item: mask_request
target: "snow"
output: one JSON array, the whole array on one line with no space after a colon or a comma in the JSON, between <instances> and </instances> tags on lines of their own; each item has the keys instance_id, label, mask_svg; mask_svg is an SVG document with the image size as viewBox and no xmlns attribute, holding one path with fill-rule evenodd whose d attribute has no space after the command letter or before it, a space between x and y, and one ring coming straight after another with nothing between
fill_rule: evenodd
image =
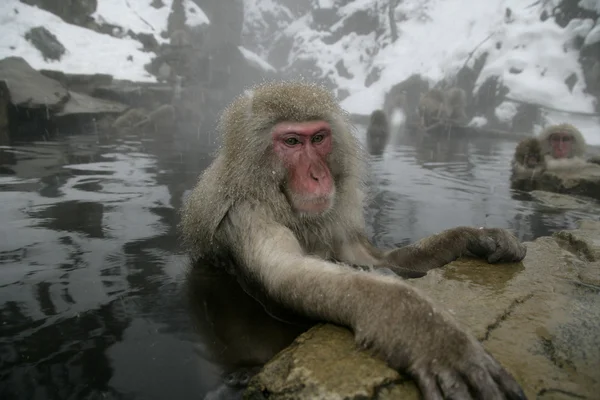
<instances>
[{"instance_id":1,"label":"snow","mask_svg":"<svg viewBox=\"0 0 600 400\"><path fill-rule=\"evenodd\" d=\"M342 102L342 106L351 113L367 115L375 109L382 107L385 93L394 85L402 81L414 73L419 73L433 83L453 75L468 61L470 67L477 57L485 52L489 53L484 67L477 81L475 91L489 76L499 76L509 91L508 97L518 101L534 103L545 107L580 113L594 114L594 98L586 93L583 72L578 61L579 51L572 45L576 36L584 37L589 41L596 40L596 28L593 20L574 20L566 28L560 28L551 18L541 21L540 16L545 2L532 3L519 0L491 0L469 3L466 8L464 0L404 0L395 11L409 18L398 24L399 38L396 42L380 51L373 59L372 65L383 69L380 79L368 88L363 85L365 74L357 77L352 83L346 84L343 78L336 81L352 94ZM588 117L575 117L560 113L562 120L568 118L589 121L580 125L586 140L593 144L600 144L598 118ZM361 52L361 42L354 48L337 48L338 55L348 61L348 51ZM577 80L571 91L564 82L573 73ZM505 103L497 114L504 117L511 113ZM584 1L588 7L600 7L599 1ZM505 8L510 8L512 12L511 19L505 20ZM350 70L355 71L362 66L346 65ZM548 114L547 119L558 118L558 114Z\"/></svg>"},{"instance_id":2,"label":"snow","mask_svg":"<svg viewBox=\"0 0 600 400\"><path fill-rule=\"evenodd\" d=\"M551 8L557 1L527 2L520 0L491 0L466 3L462 0L403 0L396 9L399 39L394 43L382 48L380 39L373 33L369 35L348 34L331 45L322 40L328 33L309 29L311 17L307 15L290 22L284 30L296 38L293 57L315 61L323 76L330 76L336 85L350 93L341 105L351 113L367 115L382 106L385 93L393 86L417 72L433 83L453 75L465 64L470 65L486 51L489 56L476 84L481 85L488 77L498 76L509 90L508 99L496 109L496 117L507 121L516 111L514 101L540 104L544 109L544 116L551 122L571 122L576 124L590 143L600 145L600 124L598 117L580 115L594 113L594 98L585 92L583 73L578 61L579 51L575 46L575 38L583 38L586 46L600 41L600 22L589 19L574 19L563 29L550 18L541 22L540 15L544 7ZM69 73L108 73L119 79L138 81L156 81L144 68L156 54L142 51L142 44L124 34L130 29L137 33L151 33L160 43L166 40L159 35L166 30L168 18L173 0L163 0L164 6L158 9L151 6L152 0L99 0L97 9L93 16L96 20L122 27L123 37L117 38L65 23L59 17L16 0L0 0L0 59L9 56L22 56L33 68L60 70ZM45 61L37 49L24 39L24 34L34 26L45 26L68 50L60 61ZM290 11L278 6L274 0L246 1L245 25L249 27L261 26L263 30L277 21L269 23L259 21L267 9L274 16L290 18ZM197 26L210 23L207 15L191 0L184 0L187 26ZM376 10L378 5L370 0L355 0L336 10L341 15L349 15L357 10ZM266 70L272 71L274 67L259 57L263 50L239 47L248 60ZM600 0L579 0L580 6L600 13ZM367 88L364 83L374 67L381 71L379 80ZM576 84L570 89L564 81L574 75ZM484 123L486 119L480 118L469 123L476 126ZM505 17L507 7L512 11L510 19ZM340 65L348 74L340 75Z\"/></svg>"},{"instance_id":3,"label":"snow","mask_svg":"<svg viewBox=\"0 0 600 400\"><path fill-rule=\"evenodd\" d=\"M67 23L52 13L22 3L18 0L0 0L0 59L12 56L22 57L35 69L45 69L58 70L68 73L80 73L84 74L103 73L111 74L115 78L143 82L155 82L156 78L147 72L144 67L156 54L142 51L143 45L138 41L127 36L117 38ZM123 33L130 29L137 33L152 33L160 43L166 41L159 35L166 27L171 7L172 0L163 0L164 7L156 9L150 5L151 0L99 0L97 9L93 16L97 22L105 22L123 27ZM58 40L67 50L60 61L44 60L40 52L24 38L26 31L37 26L43 26L56 36ZM191 0L183 0L186 13L186 25L195 26L210 23L202 10Z\"/></svg>"},{"instance_id":4,"label":"snow","mask_svg":"<svg viewBox=\"0 0 600 400\"><path fill-rule=\"evenodd\" d=\"M238 48L245 58L252 63L261 69L267 71L271 71L275 72L276 70L275 68L261 58L255 53L247 49L242 46L238 46Z\"/></svg>"},{"instance_id":5,"label":"snow","mask_svg":"<svg viewBox=\"0 0 600 400\"><path fill-rule=\"evenodd\" d=\"M593 29L589 32L584 41L584 46L589 46L594 44L600 41L600 18L596 23Z\"/></svg>"},{"instance_id":6,"label":"snow","mask_svg":"<svg viewBox=\"0 0 600 400\"><path fill-rule=\"evenodd\" d=\"M600 0L581 0L578 4L579 7L592 11L596 11L595 12L600 14Z\"/></svg>"},{"instance_id":7,"label":"snow","mask_svg":"<svg viewBox=\"0 0 600 400\"><path fill-rule=\"evenodd\" d=\"M163 0L164 6L158 9L151 6L152 0L99 0L96 12L91 16L99 23L107 23L125 28L124 30L130 29L137 33L144 33L153 34L159 43L168 40L161 37L160 33L167 30L168 17L171 11L172 0ZM205 13L191 0L184 0L183 5L186 12L186 25L193 26L208 24L209 20Z\"/></svg>"}]
</instances>

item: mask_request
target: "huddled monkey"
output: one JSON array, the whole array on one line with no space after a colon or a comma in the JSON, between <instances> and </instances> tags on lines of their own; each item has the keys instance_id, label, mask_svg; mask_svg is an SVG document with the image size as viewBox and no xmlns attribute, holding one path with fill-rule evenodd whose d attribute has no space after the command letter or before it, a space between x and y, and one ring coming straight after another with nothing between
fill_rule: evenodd
<instances>
[{"instance_id":1,"label":"huddled monkey","mask_svg":"<svg viewBox=\"0 0 600 400\"><path fill-rule=\"evenodd\" d=\"M518 143L511 164L511 186L513 189L528 190L533 190L537 188L537 183L534 179L546 170L546 163L542 153L542 149L539 139L533 138L527 138Z\"/></svg>"},{"instance_id":2,"label":"huddled monkey","mask_svg":"<svg viewBox=\"0 0 600 400\"><path fill-rule=\"evenodd\" d=\"M432 89L421 96L418 107L418 110L420 118L421 126L426 128L435 124L442 120L445 116L445 99L444 92L439 89Z\"/></svg>"},{"instance_id":3,"label":"huddled monkey","mask_svg":"<svg viewBox=\"0 0 600 400\"><path fill-rule=\"evenodd\" d=\"M393 367L411 374L426 399L459 398L524 399L525 395L516 380L488 353L474 336L459 326L450 315L437 306L421 292L398 277L389 275L386 271L405 277L440 267L464 255L479 256L491 263L522 261L527 248L505 229L462 227L453 228L404 247L386 250L373 247L367 236L363 214L366 162L348 117L325 87L304 82L272 82L258 85L238 97L224 111L219 122L222 144L213 162L187 197L181 211L182 242L193 259L205 259L231 273L252 297L268 299L287 309L316 321L327 321L346 326L354 332L357 342L372 349Z\"/></svg>"},{"instance_id":4,"label":"huddled monkey","mask_svg":"<svg viewBox=\"0 0 600 400\"><path fill-rule=\"evenodd\" d=\"M390 129L387 117L383 110L374 110L370 117L370 122L367 131L366 137L367 147L370 154L377 155L382 154L389 140L390 133Z\"/></svg>"},{"instance_id":5,"label":"huddled monkey","mask_svg":"<svg viewBox=\"0 0 600 400\"><path fill-rule=\"evenodd\" d=\"M466 111L467 101L467 97L466 93L462 88L456 87L450 87L444 94L444 99L446 111L446 118L453 122L457 123L461 123L465 122L467 118Z\"/></svg>"},{"instance_id":6,"label":"huddled monkey","mask_svg":"<svg viewBox=\"0 0 600 400\"><path fill-rule=\"evenodd\" d=\"M466 108L467 98L466 93L462 88L454 87L445 90L439 89L433 89L424 94L420 100L418 108L421 126L427 128L436 125L447 125L451 123L461 123L466 121Z\"/></svg>"},{"instance_id":7,"label":"huddled monkey","mask_svg":"<svg viewBox=\"0 0 600 400\"><path fill-rule=\"evenodd\" d=\"M545 170L545 161L542 152L542 147L539 140L536 138L526 138L517 145L512 162L513 168L520 170L532 170L536 169L540 171Z\"/></svg>"}]
</instances>

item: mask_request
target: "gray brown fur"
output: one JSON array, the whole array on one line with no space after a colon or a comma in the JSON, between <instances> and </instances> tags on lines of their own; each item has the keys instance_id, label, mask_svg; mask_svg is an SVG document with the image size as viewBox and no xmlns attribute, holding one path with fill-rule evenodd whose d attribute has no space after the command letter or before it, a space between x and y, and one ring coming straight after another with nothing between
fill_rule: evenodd
<instances>
[{"instance_id":1,"label":"gray brown fur","mask_svg":"<svg viewBox=\"0 0 600 400\"><path fill-rule=\"evenodd\" d=\"M513 159L513 166L519 166L523 168L543 168L545 163L540 142L537 138L526 138L520 142L515 149L515 153Z\"/></svg>"},{"instance_id":2,"label":"gray brown fur","mask_svg":"<svg viewBox=\"0 0 600 400\"><path fill-rule=\"evenodd\" d=\"M425 127L438 123L446 124L449 123L460 123L466 121L466 105L467 99L466 92L462 89L457 87L453 87L445 90L439 89L433 89L423 95L420 100L418 109L421 120L421 124Z\"/></svg>"},{"instance_id":3,"label":"gray brown fur","mask_svg":"<svg viewBox=\"0 0 600 400\"><path fill-rule=\"evenodd\" d=\"M440 267L466 253L486 258L489 262L520 261L526 255L526 248L504 229L454 228L405 247L388 251L375 248L366 237L363 215L365 159L346 116L327 89L316 85L296 82L261 84L235 100L225 111L220 122L223 143L214 162L202 175L187 199L182 210L181 232L184 243L192 257L212 259L236 276L246 288L256 288L274 302L310 318L342 324L352 329L359 343L372 348L394 368L406 370L415 378L425 398L472 398L468 388L474 389L483 398L525 398L517 382L488 354L474 337L460 328L447 313L434 306L426 296L396 277L362 271L352 266L366 266L372 269L389 269L402 275L407 270L423 271ZM310 216L295 213L285 195L286 170L272 149L271 128L278 122L324 120L332 124L333 150L327 160L337 190L332 207L322 215Z\"/></svg>"},{"instance_id":4,"label":"gray brown fur","mask_svg":"<svg viewBox=\"0 0 600 400\"><path fill-rule=\"evenodd\" d=\"M586 144L582 134L575 126L567 123L561 123L563 124L550 125L543 130L538 137L541 147L541 151L544 156L551 155L552 151L549 139L553 134L561 132L569 133L573 138L573 152L572 157L584 157L586 150Z\"/></svg>"},{"instance_id":5,"label":"gray brown fur","mask_svg":"<svg viewBox=\"0 0 600 400\"><path fill-rule=\"evenodd\" d=\"M388 119L383 110L376 110L372 112L369 125L367 129L366 137L367 147L370 154L381 154L385 148L389 140L390 134L390 129Z\"/></svg>"}]
</instances>

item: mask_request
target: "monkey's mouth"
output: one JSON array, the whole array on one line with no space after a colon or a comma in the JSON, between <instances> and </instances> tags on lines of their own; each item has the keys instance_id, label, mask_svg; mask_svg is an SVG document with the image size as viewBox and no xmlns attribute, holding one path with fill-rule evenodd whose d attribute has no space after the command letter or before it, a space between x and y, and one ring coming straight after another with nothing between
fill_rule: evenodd
<instances>
[{"instance_id":1,"label":"monkey's mouth","mask_svg":"<svg viewBox=\"0 0 600 400\"><path fill-rule=\"evenodd\" d=\"M311 214L309 215L321 214L327 211L332 207L333 203L333 195L328 196L324 196L310 197L304 196L300 197L296 197L293 202L294 209L298 212L304 214Z\"/></svg>"}]
</instances>

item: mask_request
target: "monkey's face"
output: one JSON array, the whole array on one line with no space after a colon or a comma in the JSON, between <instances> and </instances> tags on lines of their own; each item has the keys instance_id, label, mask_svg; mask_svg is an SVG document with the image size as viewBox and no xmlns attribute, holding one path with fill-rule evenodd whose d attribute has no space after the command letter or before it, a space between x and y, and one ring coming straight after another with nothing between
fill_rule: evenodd
<instances>
[{"instance_id":1,"label":"monkey's face","mask_svg":"<svg viewBox=\"0 0 600 400\"><path fill-rule=\"evenodd\" d=\"M531 153L527 155L525 159L525 165L529 168L534 168L538 166L542 162L541 157L539 153Z\"/></svg>"},{"instance_id":2,"label":"monkey's face","mask_svg":"<svg viewBox=\"0 0 600 400\"><path fill-rule=\"evenodd\" d=\"M574 139L572 135L568 133L564 132L559 132L551 135L549 139L552 151L552 156L557 159L564 158L568 158L572 156L573 144Z\"/></svg>"},{"instance_id":3,"label":"monkey's face","mask_svg":"<svg viewBox=\"0 0 600 400\"><path fill-rule=\"evenodd\" d=\"M275 153L286 169L287 177L286 194L294 210L300 213L317 214L325 212L332 206L335 193L335 187L331 172L326 159L333 149L331 126L326 121L310 121L308 122L282 122L275 125L272 131L273 146Z\"/></svg>"}]
</instances>

